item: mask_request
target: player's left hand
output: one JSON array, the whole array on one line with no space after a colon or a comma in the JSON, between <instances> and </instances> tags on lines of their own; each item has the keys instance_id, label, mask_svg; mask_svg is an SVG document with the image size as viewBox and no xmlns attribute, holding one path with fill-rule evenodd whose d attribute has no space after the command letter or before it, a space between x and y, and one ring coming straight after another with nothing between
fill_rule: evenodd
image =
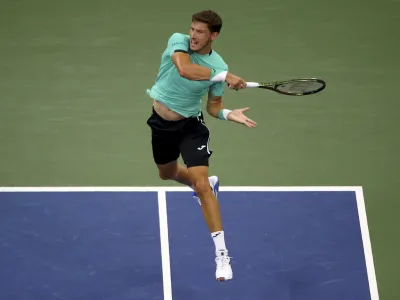
<instances>
[{"instance_id":1,"label":"player's left hand","mask_svg":"<svg viewBox=\"0 0 400 300\"><path fill-rule=\"evenodd\" d=\"M256 127L257 123L246 116L245 116L243 112L245 112L249 110L249 109L247 106L246 108L236 109L232 110L227 116L227 119L234 122L242 124L250 128L252 128Z\"/></svg>"}]
</instances>

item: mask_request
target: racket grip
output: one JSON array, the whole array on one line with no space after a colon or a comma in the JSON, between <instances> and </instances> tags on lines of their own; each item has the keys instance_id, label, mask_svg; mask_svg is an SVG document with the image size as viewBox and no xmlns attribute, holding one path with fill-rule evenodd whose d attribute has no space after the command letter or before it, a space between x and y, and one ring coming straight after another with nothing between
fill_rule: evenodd
<instances>
[{"instance_id":1,"label":"racket grip","mask_svg":"<svg viewBox=\"0 0 400 300\"><path fill-rule=\"evenodd\" d=\"M259 87L259 83L255 82L247 82L246 84L246 88L254 88Z\"/></svg>"}]
</instances>

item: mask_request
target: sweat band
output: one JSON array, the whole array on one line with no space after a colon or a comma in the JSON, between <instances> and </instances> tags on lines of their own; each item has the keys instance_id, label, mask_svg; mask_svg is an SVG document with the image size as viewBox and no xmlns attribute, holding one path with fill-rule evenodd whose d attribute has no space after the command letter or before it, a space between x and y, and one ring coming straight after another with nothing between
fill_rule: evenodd
<instances>
[{"instance_id":1,"label":"sweat band","mask_svg":"<svg viewBox=\"0 0 400 300\"><path fill-rule=\"evenodd\" d=\"M220 110L218 114L218 118L222 120L227 120L227 115L232 111L228 109L223 109L221 110Z\"/></svg>"},{"instance_id":2,"label":"sweat band","mask_svg":"<svg viewBox=\"0 0 400 300\"><path fill-rule=\"evenodd\" d=\"M215 82L224 82L226 78L228 71L226 71L215 69L211 69L210 80L210 81Z\"/></svg>"}]
</instances>

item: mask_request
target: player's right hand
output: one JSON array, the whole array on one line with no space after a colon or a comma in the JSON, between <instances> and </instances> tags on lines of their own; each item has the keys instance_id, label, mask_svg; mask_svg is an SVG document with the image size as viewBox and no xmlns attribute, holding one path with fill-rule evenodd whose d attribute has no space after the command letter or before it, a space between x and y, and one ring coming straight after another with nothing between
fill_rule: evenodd
<instances>
[{"instance_id":1,"label":"player's right hand","mask_svg":"<svg viewBox=\"0 0 400 300\"><path fill-rule=\"evenodd\" d=\"M229 72L228 72L225 80L227 83L229 88L236 90L242 89L246 87L246 81L243 79Z\"/></svg>"}]
</instances>

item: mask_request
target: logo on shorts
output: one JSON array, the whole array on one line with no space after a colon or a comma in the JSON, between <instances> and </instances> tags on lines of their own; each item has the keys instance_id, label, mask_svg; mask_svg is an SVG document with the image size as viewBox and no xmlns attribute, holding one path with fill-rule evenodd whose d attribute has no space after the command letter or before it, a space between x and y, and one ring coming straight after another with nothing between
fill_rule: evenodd
<instances>
[{"instance_id":1,"label":"logo on shorts","mask_svg":"<svg viewBox=\"0 0 400 300\"><path fill-rule=\"evenodd\" d=\"M201 150L205 148L207 146L203 145L202 146L197 148L199 150Z\"/></svg>"}]
</instances>

